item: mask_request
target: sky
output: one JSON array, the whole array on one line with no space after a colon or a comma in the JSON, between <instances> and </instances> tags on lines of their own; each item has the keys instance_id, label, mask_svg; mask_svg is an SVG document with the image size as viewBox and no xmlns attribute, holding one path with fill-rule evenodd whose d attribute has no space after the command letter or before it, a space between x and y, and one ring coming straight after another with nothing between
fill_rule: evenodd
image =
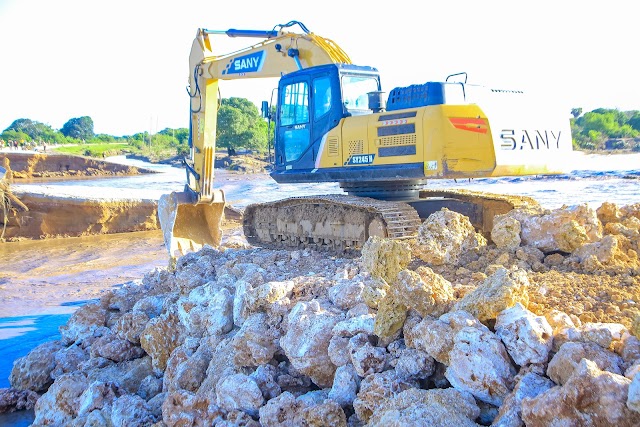
<instances>
[{"instance_id":1,"label":"sky","mask_svg":"<svg viewBox=\"0 0 640 427\"><path fill-rule=\"evenodd\" d=\"M197 29L226 30L230 28L264 30L292 20L301 21L314 33L333 40L345 50L354 64L374 66L380 71L383 89L388 92L394 87L443 80L450 74L466 71L470 82L505 89L521 89L545 96L549 103L589 111L596 108L640 109L640 81L637 77L637 19L640 3L628 0L595 1L591 0L483 1L359 1L331 0L276 3L254 0L223 2L211 0L152 1L148 0L0 0L0 132L18 118L29 118L59 129L72 117L91 116L95 132L119 136L188 126L188 96L186 92L189 50ZM274 79L220 82L221 97L240 96L258 103L270 99ZM233 39L221 36L212 39L214 54L224 54L255 43L255 39Z\"/></svg>"}]
</instances>

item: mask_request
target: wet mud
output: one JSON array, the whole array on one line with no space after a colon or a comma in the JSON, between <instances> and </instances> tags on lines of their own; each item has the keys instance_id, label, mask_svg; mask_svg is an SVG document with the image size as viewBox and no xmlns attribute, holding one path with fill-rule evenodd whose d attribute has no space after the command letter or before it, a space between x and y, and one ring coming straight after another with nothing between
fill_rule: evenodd
<instances>
[{"instance_id":1,"label":"wet mud","mask_svg":"<svg viewBox=\"0 0 640 427\"><path fill-rule=\"evenodd\" d=\"M36 240L23 241L0 244L0 318L28 315L71 313L87 300L98 298L105 290L139 278L156 267L166 267L168 263L168 255L163 243L161 231L152 231L96 236L75 237L64 239Z\"/></svg>"}]
</instances>

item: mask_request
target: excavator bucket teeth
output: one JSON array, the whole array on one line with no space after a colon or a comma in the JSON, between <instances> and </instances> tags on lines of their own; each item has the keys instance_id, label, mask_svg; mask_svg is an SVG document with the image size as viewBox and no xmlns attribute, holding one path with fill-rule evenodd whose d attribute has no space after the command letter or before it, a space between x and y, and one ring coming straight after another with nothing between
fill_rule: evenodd
<instances>
[{"instance_id":1,"label":"excavator bucket teeth","mask_svg":"<svg viewBox=\"0 0 640 427\"><path fill-rule=\"evenodd\" d=\"M172 258L177 258L189 252L197 251L205 245L216 247L220 245L222 234L221 226L224 213L224 200L208 204L194 204L186 192L173 192L161 196L158 205L158 214L165 245Z\"/></svg>"}]
</instances>

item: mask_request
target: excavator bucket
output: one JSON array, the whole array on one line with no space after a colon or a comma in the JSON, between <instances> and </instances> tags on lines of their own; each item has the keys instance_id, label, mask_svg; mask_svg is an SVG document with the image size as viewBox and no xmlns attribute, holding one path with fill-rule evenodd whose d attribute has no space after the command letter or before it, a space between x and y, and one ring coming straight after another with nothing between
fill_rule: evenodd
<instances>
[{"instance_id":1,"label":"excavator bucket","mask_svg":"<svg viewBox=\"0 0 640 427\"><path fill-rule=\"evenodd\" d=\"M211 204L201 203L193 203L191 195L185 192L173 192L161 196L158 205L158 214L165 244L171 258L177 258L187 253L196 251L206 244L216 247L220 245L222 234L221 226L224 213L225 201L221 191Z\"/></svg>"}]
</instances>

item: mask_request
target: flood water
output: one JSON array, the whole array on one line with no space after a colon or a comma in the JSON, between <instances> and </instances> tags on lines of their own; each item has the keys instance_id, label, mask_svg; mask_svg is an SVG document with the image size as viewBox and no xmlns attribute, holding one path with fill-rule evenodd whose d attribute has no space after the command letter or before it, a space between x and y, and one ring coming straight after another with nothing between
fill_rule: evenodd
<instances>
[{"instance_id":1,"label":"flood water","mask_svg":"<svg viewBox=\"0 0 640 427\"><path fill-rule=\"evenodd\" d=\"M587 203L596 209L604 200L620 204L629 204L640 202L640 154L585 155L579 152L567 159L567 170L573 171L565 175L487 178L468 180L431 180L425 188L438 189L466 189L496 193L532 196L544 207L552 209L565 205ZM158 199L162 194L183 189L186 177L183 169L165 165L155 165L119 156L106 159L110 161L154 169L160 173L140 176L22 184L11 186L17 192L24 191L56 195L107 198ZM215 186L223 190L228 203L240 208L254 202L270 201L288 197L342 192L337 183L295 184L278 184L266 174L240 175L224 171L217 171Z\"/></svg>"},{"instance_id":2,"label":"flood water","mask_svg":"<svg viewBox=\"0 0 640 427\"><path fill-rule=\"evenodd\" d=\"M98 296L101 289L118 286L142 275L156 266L166 265L167 259L160 233L128 233L117 236L101 236L0 244L0 388L9 386L8 379L13 361L40 343L58 338L57 328L78 305L85 303L92 287L98 285L94 297ZM572 172L567 175L493 178L466 180L433 180L426 187L434 189L462 189L531 196L547 209L585 203L596 209L604 201L625 205L640 202L640 154L608 155L588 155L577 153L567 161ZM13 184L11 189L16 193L24 192L93 198L126 199L157 199L164 193L183 190L185 179L185 170L165 165L154 165L118 156L106 160L154 169L159 173L141 176ZM224 191L228 203L241 209L252 202L270 201L288 197L342 192L337 183L299 184L278 185L267 174L243 175L220 171L216 178L216 186ZM33 418L29 412L11 415L0 415L0 426L27 426ZM26 291L34 295L31 301L11 306L11 297L19 301Z\"/></svg>"}]
</instances>

